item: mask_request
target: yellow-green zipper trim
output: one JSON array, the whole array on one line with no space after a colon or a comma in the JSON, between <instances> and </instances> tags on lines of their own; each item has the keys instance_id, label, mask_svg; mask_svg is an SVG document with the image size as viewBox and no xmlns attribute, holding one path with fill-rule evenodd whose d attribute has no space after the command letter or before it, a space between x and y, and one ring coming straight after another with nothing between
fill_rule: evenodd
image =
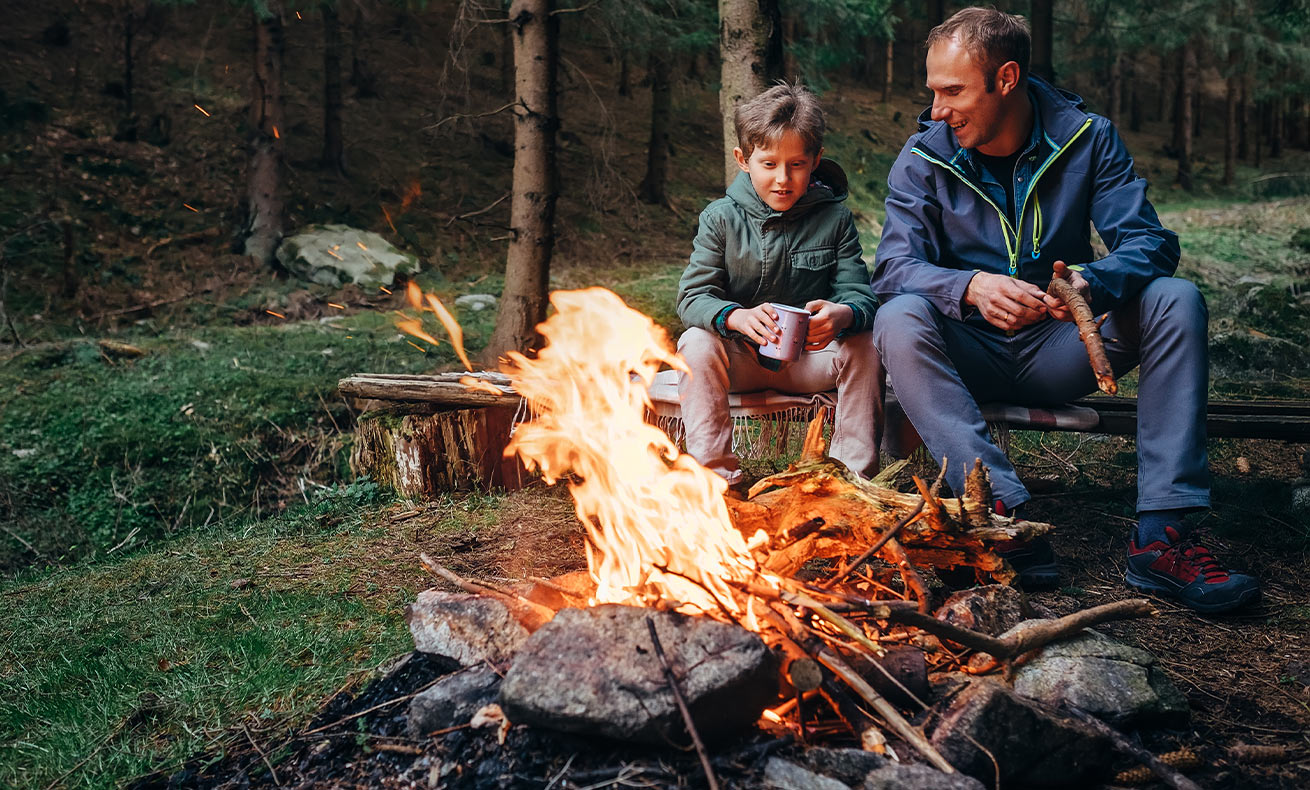
<instances>
[{"instance_id":1,"label":"yellow-green zipper trim","mask_svg":"<svg viewBox=\"0 0 1310 790\"><path fill-rule=\"evenodd\" d=\"M1009 261L1009 276L1017 278L1019 245L1019 233L996 203L980 189L959 169L928 155L916 146L910 150L919 156L952 172L996 210L1001 223ZM1056 149L1031 178L1018 214L1019 228L1022 228L1022 220L1029 196L1034 196L1035 214L1033 230L1032 256L1035 260L1040 254L1041 213L1040 202L1034 195L1038 179L1064 151L1070 147L1092 123L1092 119L1088 118L1063 146Z\"/></svg>"}]
</instances>

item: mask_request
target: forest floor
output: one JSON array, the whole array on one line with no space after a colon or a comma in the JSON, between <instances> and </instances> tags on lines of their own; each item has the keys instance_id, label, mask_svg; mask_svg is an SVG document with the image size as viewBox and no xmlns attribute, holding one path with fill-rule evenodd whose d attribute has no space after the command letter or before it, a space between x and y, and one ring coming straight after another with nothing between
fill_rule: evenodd
<instances>
[{"instance_id":1,"label":"forest floor","mask_svg":"<svg viewBox=\"0 0 1310 790\"><path fill-rule=\"evenodd\" d=\"M167 33L187 27L184 9L172 9L139 78L144 103L173 119L167 145L114 141L119 99L90 75L113 58L112 41L79 49L80 74L46 50L40 15L18 13L0 38L13 60L0 78L0 266L0 305L11 324L0 328L0 787L113 787L189 767L277 764L295 750L293 738L344 685L356 690L410 644L401 610L429 581L415 562L421 551L482 579L515 580L582 567L582 536L565 493L539 485L513 493L452 493L422 504L401 501L346 468L356 407L336 394L336 381L354 372L429 372L456 364L447 345L417 351L393 326L398 294L310 285L252 265L229 250L240 207L246 30L215 13L204 47ZM430 128L444 116L499 107L495 56L468 72L469 91L451 96L435 87L443 55L418 45L441 25L430 15L378 26L370 56L379 95L347 99L351 175L344 179L315 167L316 53L310 40L289 33L288 228L332 220L379 231L423 260L418 283L444 297L501 290L507 203L469 220L458 217L496 202L510 185L509 124L504 115ZM1293 788L1310 783L1309 524L1291 510L1290 491L1307 447L1274 441L1213 440L1209 446L1216 505L1204 522L1225 559L1260 576L1267 592L1260 606L1231 617L1201 618L1164 601L1155 621L1114 625L1107 630L1156 654L1194 707L1189 729L1145 736L1157 752L1184 743L1200 748L1203 786ZM1237 187L1221 187L1217 120L1198 141L1197 193L1174 188L1164 122L1124 134L1167 225L1182 235L1182 274L1200 283L1211 308L1214 397L1310 397L1310 203L1305 150L1239 169ZM597 43L580 38L562 78L561 205L552 288L605 286L674 331L673 296L701 207L721 192L720 134L713 85L689 74L677 87L669 203L648 207L631 196L645 161L645 88L620 97ZM1130 438L1017 433L1012 453L1023 475L1042 486L1032 515L1054 524L1065 573L1061 588L1037 598L1060 613L1130 596L1120 580L1135 487L1136 454ZM828 155L845 166L868 259L880 233L886 174L923 101L904 85L889 105L864 86L840 83L828 88ZM1266 766L1233 764L1223 750L1239 742L1289 746L1289 760ZM459 312L472 351L486 342L494 315ZM355 741L359 765L378 758L363 727ZM102 340L134 345L144 356L125 356ZM80 24L108 26L94 5ZM788 462L782 458L751 468L762 475ZM492 38L471 46L496 55Z\"/></svg>"}]
</instances>

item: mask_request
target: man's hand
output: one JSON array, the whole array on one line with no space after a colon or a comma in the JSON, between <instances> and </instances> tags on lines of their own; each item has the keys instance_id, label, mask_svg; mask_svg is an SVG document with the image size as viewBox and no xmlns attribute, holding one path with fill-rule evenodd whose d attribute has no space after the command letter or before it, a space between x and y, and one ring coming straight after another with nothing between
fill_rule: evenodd
<instances>
[{"instance_id":1,"label":"man's hand","mask_svg":"<svg viewBox=\"0 0 1310 790\"><path fill-rule=\"evenodd\" d=\"M971 279L964 296L965 303L977 307L984 319L993 325L1006 330L1015 330L1034 323L1042 318L1047 312L1046 294L1043 290L1027 282L1004 275L979 272Z\"/></svg>"},{"instance_id":2,"label":"man's hand","mask_svg":"<svg viewBox=\"0 0 1310 790\"><path fill-rule=\"evenodd\" d=\"M777 324L778 315L767 303L749 309L739 308L731 311L726 318L725 325L729 330L739 332L760 346L774 342L778 339L779 328Z\"/></svg>"},{"instance_id":3,"label":"man's hand","mask_svg":"<svg viewBox=\"0 0 1310 790\"><path fill-rule=\"evenodd\" d=\"M1062 261L1058 261L1053 264L1053 272L1055 276L1064 278L1090 303L1090 287L1088 282L1076 271L1069 270L1066 264ZM1044 299L1050 315L1057 320L1068 322L1074 322L1072 311L1059 299L1049 294L1045 294Z\"/></svg>"},{"instance_id":4,"label":"man's hand","mask_svg":"<svg viewBox=\"0 0 1310 790\"><path fill-rule=\"evenodd\" d=\"M806 343L806 350L818 350L830 343L837 334L851 324L854 318L854 312L850 306L823 300L813 300L805 304L804 309L810 313Z\"/></svg>"}]
</instances>

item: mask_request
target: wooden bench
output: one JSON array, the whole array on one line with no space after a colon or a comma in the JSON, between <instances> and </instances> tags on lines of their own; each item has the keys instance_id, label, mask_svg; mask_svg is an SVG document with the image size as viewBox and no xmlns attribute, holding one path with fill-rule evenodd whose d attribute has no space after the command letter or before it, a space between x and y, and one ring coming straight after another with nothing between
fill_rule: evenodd
<instances>
[{"instance_id":1,"label":"wooden bench","mask_svg":"<svg viewBox=\"0 0 1310 790\"><path fill-rule=\"evenodd\" d=\"M406 375L360 374L339 381L341 394L370 402L361 416L351 459L352 468L405 495L422 498L458 488L521 487L531 478L516 459L502 457L515 425L527 417L525 404L501 374L479 373L480 389L471 389L459 380L468 374ZM1011 430L1067 431L1135 436L1137 424L1136 398L1093 396L1056 408L1028 408L1005 404L984 404L983 411L1000 446L1007 450ZM1208 403L1206 424L1209 437L1310 442L1310 402L1286 400L1218 401ZM763 393L734 396L734 421L758 420L757 430L739 433L745 452L779 452L795 423L807 423L820 408L835 404L835 392L803 396ZM676 375L667 370L658 375L651 392L654 403L649 419L664 428L675 440L681 439L680 408L676 397ZM884 448L903 458L919 444L918 438L893 397L888 399Z\"/></svg>"}]
</instances>

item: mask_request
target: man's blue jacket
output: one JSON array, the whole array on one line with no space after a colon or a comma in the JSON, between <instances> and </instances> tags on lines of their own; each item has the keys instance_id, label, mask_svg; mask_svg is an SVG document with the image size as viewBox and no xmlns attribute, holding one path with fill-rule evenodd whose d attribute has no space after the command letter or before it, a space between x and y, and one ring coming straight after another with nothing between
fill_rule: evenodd
<instances>
[{"instance_id":1,"label":"man's blue jacket","mask_svg":"<svg viewBox=\"0 0 1310 790\"><path fill-rule=\"evenodd\" d=\"M1091 307L1095 313L1107 312L1137 294L1149 281L1176 271L1180 252L1176 234L1163 228L1119 134L1106 118L1088 113L1079 97L1057 89L1036 77L1029 77L1029 95L1036 111L1034 134L1016 169L1015 204L1019 222L1008 216L999 187L958 143L948 123L930 121L930 109L919 116L920 131L910 138L890 171L885 223L871 283L881 301L902 294L918 294L930 300L946 317L982 319L962 303L965 290L976 271L1007 274L1046 288L1055 260L1084 265L1082 273L1090 285ZM1093 261L1089 223L1093 224L1110 252L1107 258Z\"/></svg>"}]
</instances>

